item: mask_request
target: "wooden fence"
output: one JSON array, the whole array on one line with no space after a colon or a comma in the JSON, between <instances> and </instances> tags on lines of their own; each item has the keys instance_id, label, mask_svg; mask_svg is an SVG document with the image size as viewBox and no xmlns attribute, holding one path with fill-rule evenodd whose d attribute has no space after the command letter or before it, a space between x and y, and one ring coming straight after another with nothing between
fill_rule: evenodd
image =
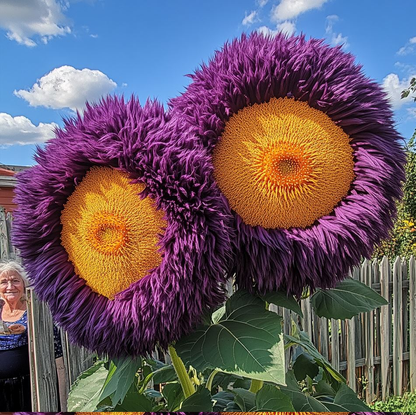
<instances>
[{"instance_id":1,"label":"wooden fence","mask_svg":"<svg viewBox=\"0 0 416 415\"><path fill-rule=\"evenodd\" d=\"M276 309L284 318L284 331L290 333L292 319L298 322L309 335L317 348L324 357L347 378L349 386L369 402L379 398L384 399L391 395L401 395L406 391L414 391L416 387L416 268L414 257L408 261L398 258L392 263L385 257L381 262L365 260L361 267L354 269L352 277L361 281L371 287L389 301L389 304L371 312L362 314L350 320L342 321L317 317L311 308L310 299L302 300L301 304L304 318L299 321L298 316L286 309ZM58 395L55 360L49 357L54 355L51 330L52 326L51 317L46 305L38 301L30 289L28 293L29 301L30 325L29 329L32 370L32 381L34 397L33 411L57 411ZM77 348L70 344L65 333L63 337L65 377L66 383L65 390L61 392L61 410L65 410L67 390L79 373L91 364L91 356L86 350ZM6 217L0 207L0 249L1 259L13 258L16 254L10 242L11 216ZM287 352L286 363L289 366L290 356Z\"/></svg>"},{"instance_id":2,"label":"wooden fence","mask_svg":"<svg viewBox=\"0 0 416 415\"><path fill-rule=\"evenodd\" d=\"M347 378L349 386L369 403L377 399L384 399L392 395L401 395L407 391L414 391L416 386L416 262L413 256L408 261L397 257L393 264L385 257L381 262L365 260L362 265L353 271L352 277L371 287L385 298L389 304L372 311L344 321L317 317L311 308L310 299L302 300L301 305L304 316L301 320L293 313L286 310L279 310L284 318L284 331L289 334L291 319L297 320L311 338L313 343L324 357Z\"/></svg>"}]
</instances>

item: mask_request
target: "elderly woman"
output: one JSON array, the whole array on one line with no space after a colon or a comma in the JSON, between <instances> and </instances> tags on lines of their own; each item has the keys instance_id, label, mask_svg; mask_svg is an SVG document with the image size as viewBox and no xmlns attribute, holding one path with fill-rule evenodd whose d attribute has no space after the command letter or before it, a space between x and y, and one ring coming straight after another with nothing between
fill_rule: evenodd
<instances>
[{"instance_id":1,"label":"elderly woman","mask_svg":"<svg viewBox=\"0 0 416 415\"><path fill-rule=\"evenodd\" d=\"M25 294L25 290L27 282L24 270L18 263L14 262L0 263L0 395L1 409L6 411L15 410L31 410L30 376L27 329L27 318Z\"/></svg>"}]
</instances>

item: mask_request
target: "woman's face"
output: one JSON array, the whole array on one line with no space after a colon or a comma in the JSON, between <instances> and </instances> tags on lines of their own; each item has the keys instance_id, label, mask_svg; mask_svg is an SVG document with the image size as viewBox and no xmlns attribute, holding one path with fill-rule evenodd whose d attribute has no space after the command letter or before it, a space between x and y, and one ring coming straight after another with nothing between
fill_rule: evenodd
<instances>
[{"instance_id":1,"label":"woman's face","mask_svg":"<svg viewBox=\"0 0 416 415\"><path fill-rule=\"evenodd\" d=\"M20 275L15 271L6 271L0 274L0 294L2 298L8 302L16 302L21 299L24 293L24 283Z\"/></svg>"}]
</instances>

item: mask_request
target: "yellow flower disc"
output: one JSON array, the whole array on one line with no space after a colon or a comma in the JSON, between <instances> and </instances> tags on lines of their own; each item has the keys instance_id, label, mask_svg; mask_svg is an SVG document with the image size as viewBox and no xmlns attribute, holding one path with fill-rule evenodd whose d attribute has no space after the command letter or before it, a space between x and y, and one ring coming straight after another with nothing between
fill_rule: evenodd
<instances>
[{"instance_id":1,"label":"yellow flower disc","mask_svg":"<svg viewBox=\"0 0 416 415\"><path fill-rule=\"evenodd\" d=\"M162 257L158 250L159 236L167 225L162 211L157 211L154 202L149 198L141 199L139 195L145 188L143 183L131 184L127 174L108 167L93 167L86 175L68 199L61 214L62 231L61 240L70 260L74 265L75 271L94 291L111 299L118 293L128 288L131 284L148 275L149 271L160 265Z\"/></svg>"},{"instance_id":2,"label":"yellow flower disc","mask_svg":"<svg viewBox=\"0 0 416 415\"><path fill-rule=\"evenodd\" d=\"M214 175L221 190L228 200L231 207L243 220L247 225L273 229L297 227L304 228L311 225L318 219L332 212L334 208L347 194L354 177L353 151L349 136L324 113L311 107L307 103L286 98L272 98L268 103L256 104L241 110L232 116L226 124L223 134L213 152Z\"/></svg>"}]
</instances>

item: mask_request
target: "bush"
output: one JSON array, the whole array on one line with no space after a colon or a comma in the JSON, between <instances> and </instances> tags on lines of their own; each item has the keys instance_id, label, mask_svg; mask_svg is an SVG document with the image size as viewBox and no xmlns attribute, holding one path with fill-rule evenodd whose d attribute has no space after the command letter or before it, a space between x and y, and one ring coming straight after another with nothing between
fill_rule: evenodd
<instances>
[{"instance_id":1,"label":"bush","mask_svg":"<svg viewBox=\"0 0 416 415\"><path fill-rule=\"evenodd\" d=\"M377 401L370 405L371 408L377 411L384 412L395 412L412 413L416 413L416 392L411 393L407 393L402 396L396 396L390 397L387 401L381 402L383 401Z\"/></svg>"}]
</instances>

